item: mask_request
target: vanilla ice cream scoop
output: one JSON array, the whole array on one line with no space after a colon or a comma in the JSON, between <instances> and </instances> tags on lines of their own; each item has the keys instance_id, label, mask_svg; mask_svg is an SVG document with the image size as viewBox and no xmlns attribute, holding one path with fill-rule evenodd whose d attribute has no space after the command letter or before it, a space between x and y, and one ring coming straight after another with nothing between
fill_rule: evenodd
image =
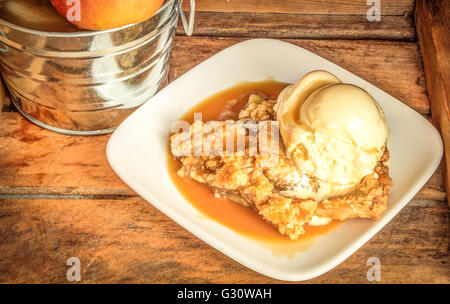
<instances>
[{"instance_id":1,"label":"vanilla ice cream scoop","mask_svg":"<svg viewBox=\"0 0 450 304\"><path fill-rule=\"evenodd\" d=\"M312 93L301 107L300 112L300 121L315 132L321 132L345 141L365 150L370 150L374 149L381 151L385 144L388 133L388 129L384 115L380 107L373 97L364 90L354 85L340 83L326 86L319 89Z\"/></svg>"},{"instance_id":2,"label":"vanilla ice cream scoop","mask_svg":"<svg viewBox=\"0 0 450 304\"><path fill-rule=\"evenodd\" d=\"M384 152L388 131L385 117L378 103L364 90L356 86L342 83L337 77L330 73L323 71L314 71L307 74L295 84L288 87L280 94L275 109L280 127L280 132L288 154L294 162L298 169L313 176L319 181L321 186L316 197L320 199L345 193L349 191L360 182L363 177L373 172L374 168Z\"/></svg>"}]
</instances>

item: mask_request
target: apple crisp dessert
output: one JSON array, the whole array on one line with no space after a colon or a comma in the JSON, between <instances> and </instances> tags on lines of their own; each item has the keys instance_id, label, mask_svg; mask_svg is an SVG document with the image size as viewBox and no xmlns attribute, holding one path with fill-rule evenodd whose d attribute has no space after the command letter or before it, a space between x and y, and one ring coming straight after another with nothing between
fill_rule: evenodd
<instances>
[{"instance_id":1,"label":"apple crisp dessert","mask_svg":"<svg viewBox=\"0 0 450 304\"><path fill-rule=\"evenodd\" d=\"M307 170L300 170L296 164L299 158L306 162L310 156L308 151L296 148L296 163L283 141L279 141L276 158L272 153L250 153L247 144L244 151L235 151L231 153L223 153L223 147L213 153L208 149L201 151L200 155L193 153L196 145L195 130L202 129L201 146L208 146L212 149L220 147L211 143L223 142L239 134L244 136L247 143L260 135L261 129L253 133L243 126L249 122L266 122L269 126L277 122L275 100L267 100L258 95L251 95L248 102L240 112L238 121L215 121L206 123L196 120L186 132L174 134L170 137L171 153L182 165L177 174L182 177L193 179L211 189L216 196L225 197L237 203L253 208L262 218L276 227L280 233L294 240L305 233L304 224L323 225L334 219L339 220L354 218L365 218L378 219L387 207L388 194L392 184L388 171L389 150L385 147L373 170L352 187L343 192L337 192L330 196L319 194L327 187L316 176ZM226 128L226 123L233 123L234 128Z\"/></svg>"}]
</instances>

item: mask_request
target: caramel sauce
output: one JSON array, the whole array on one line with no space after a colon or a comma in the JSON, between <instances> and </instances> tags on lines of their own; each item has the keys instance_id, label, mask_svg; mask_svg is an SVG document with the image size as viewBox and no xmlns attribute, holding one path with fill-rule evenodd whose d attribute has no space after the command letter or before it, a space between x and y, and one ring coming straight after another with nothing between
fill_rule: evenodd
<instances>
[{"instance_id":1,"label":"caramel sauce","mask_svg":"<svg viewBox=\"0 0 450 304\"><path fill-rule=\"evenodd\" d=\"M294 241L280 234L277 229L260 217L252 208L248 208L224 198L215 197L210 189L206 186L189 178L181 178L176 174L182 165L171 154L169 145L167 158L169 175L182 196L205 216L231 229L240 234L268 244L274 244L278 246L265 246L273 251L277 255L292 255L296 252L308 249L316 237L327 233L336 227L341 222L333 220L329 225L320 226L305 225L306 234L302 235L299 239ZM240 110L244 107L252 93L257 93L268 99L276 99L279 94L288 84L270 80L258 82L245 82L220 92L199 103L179 119L192 123L194 113L202 113L202 118L204 122L212 120L219 120L224 112L231 113L224 119L236 119Z\"/></svg>"}]
</instances>

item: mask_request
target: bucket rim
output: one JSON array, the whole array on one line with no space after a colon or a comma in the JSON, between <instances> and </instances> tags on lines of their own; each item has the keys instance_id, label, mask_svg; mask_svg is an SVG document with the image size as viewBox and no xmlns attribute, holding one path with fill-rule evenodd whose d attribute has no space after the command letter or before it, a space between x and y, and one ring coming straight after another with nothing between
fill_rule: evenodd
<instances>
[{"instance_id":1,"label":"bucket rim","mask_svg":"<svg viewBox=\"0 0 450 304\"><path fill-rule=\"evenodd\" d=\"M161 13L170 3L175 1L181 3L183 0L165 0L165 2L153 16L146 20L138 23L129 24L122 27L104 30L97 30L99 31L92 30L88 30L76 32L52 32L35 30L26 28L7 21L0 18L0 25L3 25L15 30L16 30L30 34L33 34L41 36L52 37L68 38L89 37L118 32L146 22Z\"/></svg>"}]
</instances>

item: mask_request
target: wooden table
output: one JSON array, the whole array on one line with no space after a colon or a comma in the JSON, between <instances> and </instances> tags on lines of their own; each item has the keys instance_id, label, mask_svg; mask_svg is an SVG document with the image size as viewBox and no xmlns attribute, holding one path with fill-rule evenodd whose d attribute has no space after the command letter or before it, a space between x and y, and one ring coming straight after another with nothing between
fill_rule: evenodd
<instances>
[{"instance_id":1,"label":"wooden table","mask_svg":"<svg viewBox=\"0 0 450 304\"><path fill-rule=\"evenodd\" d=\"M139 197L114 174L105 159L105 144L110 136L72 137L53 133L34 126L17 113L6 99L0 122L0 282L23 283L65 283L68 257L77 257L81 260L82 282L125 283L274 283L279 282L245 268L193 236ZM416 32L414 17L414 0L381 0L382 22L368 22L365 15L369 7L364 0L308 1L258 0L197 0L197 11L194 37L186 37L179 26L173 49L170 76L171 82L197 64L221 50L240 41L255 37L267 37L284 39L332 61L374 84L407 104L428 119L432 119L426 81L430 72L425 75L419 43L422 32ZM449 211L441 172L439 168L430 180L410 203L378 234L338 267L306 283L367 283L368 257L378 257L381 262L381 283L450 283L449 250ZM434 35L424 48L432 47L436 40ZM416 6L427 5L418 0Z\"/></svg>"}]
</instances>

